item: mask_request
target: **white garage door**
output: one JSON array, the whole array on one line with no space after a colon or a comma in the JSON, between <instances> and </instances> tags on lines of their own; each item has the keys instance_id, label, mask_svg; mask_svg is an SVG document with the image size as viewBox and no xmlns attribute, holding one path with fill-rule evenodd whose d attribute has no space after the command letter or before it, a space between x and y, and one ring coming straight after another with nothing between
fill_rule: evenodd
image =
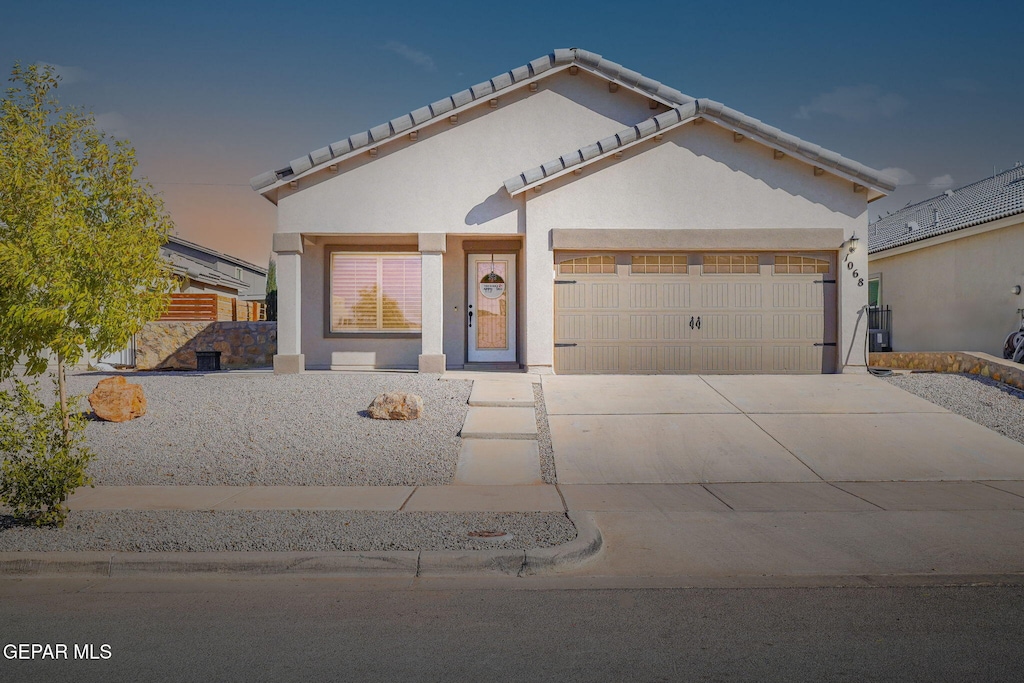
<instances>
[{"instance_id":1,"label":"white garage door","mask_svg":"<svg viewBox=\"0 0 1024 683\"><path fill-rule=\"evenodd\" d=\"M683 253L581 255L556 253L555 316L555 371L562 374L809 373L833 372L835 367L835 255L824 253L784 253L687 254Z\"/></svg>"}]
</instances>

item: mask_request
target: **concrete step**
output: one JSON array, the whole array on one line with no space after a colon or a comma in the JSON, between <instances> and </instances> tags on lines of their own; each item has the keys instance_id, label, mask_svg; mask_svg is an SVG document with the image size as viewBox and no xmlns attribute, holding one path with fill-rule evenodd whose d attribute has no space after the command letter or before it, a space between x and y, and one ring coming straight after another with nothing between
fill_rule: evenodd
<instances>
[{"instance_id":1,"label":"concrete step","mask_svg":"<svg viewBox=\"0 0 1024 683\"><path fill-rule=\"evenodd\" d=\"M476 380L473 385L472 392L468 402L470 406L487 407L530 407L534 406L533 386L530 382L522 380Z\"/></svg>"},{"instance_id":2,"label":"concrete step","mask_svg":"<svg viewBox=\"0 0 1024 683\"><path fill-rule=\"evenodd\" d=\"M537 436L537 428L534 409L530 407L482 407L470 406L461 434L462 439L524 439L535 440Z\"/></svg>"},{"instance_id":3,"label":"concrete step","mask_svg":"<svg viewBox=\"0 0 1024 683\"><path fill-rule=\"evenodd\" d=\"M542 484L538 445L536 441L522 440L478 439L464 439L453 483L465 485L529 485Z\"/></svg>"}]
</instances>

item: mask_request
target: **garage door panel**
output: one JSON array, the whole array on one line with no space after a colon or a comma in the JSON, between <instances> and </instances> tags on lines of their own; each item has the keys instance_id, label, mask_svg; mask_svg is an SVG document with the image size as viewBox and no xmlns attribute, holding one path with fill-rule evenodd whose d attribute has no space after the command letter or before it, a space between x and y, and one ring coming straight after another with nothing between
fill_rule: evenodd
<instances>
[{"instance_id":1,"label":"garage door panel","mask_svg":"<svg viewBox=\"0 0 1024 683\"><path fill-rule=\"evenodd\" d=\"M579 374L588 372L586 362L586 347L581 346L571 347L562 347L556 346L555 351L555 361L558 372L566 374Z\"/></svg>"},{"instance_id":2,"label":"garage door panel","mask_svg":"<svg viewBox=\"0 0 1024 683\"><path fill-rule=\"evenodd\" d=\"M556 317L556 335L559 340L570 341L578 341L586 339L586 326L587 316L582 314L574 315L561 314Z\"/></svg>"},{"instance_id":3,"label":"garage door panel","mask_svg":"<svg viewBox=\"0 0 1024 683\"><path fill-rule=\"evenodd\" d=\"M727 340L731 338L730 329L730 320L732 316L725 314L708 314L700 316L702 321L700 331L701 338L707 340Z\"/></svg>"},{"instance_id":4,"label":"garage door panel","mask_svg":"<svg viewBox=\"0 0 1024 683\"><path fill-rule=\"evenodd\" d=\"M762 285L759 283L737 283L733 285L733 291L732 308L753 308L758 309L762 307Z\"/></svg>"},{"instance_id":5,"label":"garage door panel","mask_svg":"<svg viewBox=\"0 0 1024 683\"><path fill-rule=\"evenodd\" d=\"M616 283L604 283L598 284L591 284L591 303L590 307L597 309L615 309L619 308L619 285Z\"/></svg>"},{"instance_id":6,"label":"garage door panel","mask_svg":"<svg viewBox=\"0 0 1024 683\"><path fill-rule=\"evenodd\" d=\"M558 310L581 309L586 307L586 283L577 283L563 282L556 285L555 289L556 299L556 306Z\"/></svg>"},{"instance_id":7,"label":"garage door panel","mask_svg":"<svg viewBox=\"0 0 1024 683\"><path fill-rule=\"evenodd\" d=\"M703 346L700 348L701 354L701 367L700 371L706 373L721 373L728 372L730 361L729 346L721 345L723 346Z\"/></svg>"},{"instance_id":8,"label":"garage door panel","mask_svg":"<svg viewBox=\"0 0 1024 683\"><path fill-rule=\"evenodd\" d=\"M687 374L693 372L692 365L692 350L690 346L667 346L662 348L662 363L660 369L661 372L669 374Z\"/></svg>"},{"instance_id":9,"label":"garage door panel","mask_svg":"<svg viewBox=\"0 0 1024 683\"><path fill-rule=\"evenodd\" d=\"M657 296L657 285L654 283L634 283L630 285L630 307L633 309L654 309L658 307Z\"/></svg>"},{"instance_id":10,"label":"garage door panel","mask_svg":"<svg viewBox=\"0 0 1024 683\"><path fill-rule=\"evenodd\" d=\"M805 339L818 342L824 341L824 314L807 314L805 318Z\"/></svg>"},{"instance_id":11,"label":"garage door panel","mask_svg":"<svg viewBox=\"0 0 1024 683\"><path fill-rule=\"evenodd\" d=\"M655 373L658 371L657 362L657 346L630 346L628 350L628 371L631 373Z\"/></svg>"},{"instance_id":12,"label":"garage door panel","mask_svg":"<svg viewBox=\"0 0 1024 683\"><path fill-rule=\"evenodd\" d=\"M773 340L797 340L802 338L801 327L801 315L797 313L789 314L777 314L773 315Z\"/></svg>"},{"instance_id":13,"label":"garage door panel","mask_svg":"<svg viewBox=\"0 0 1024 683\"><path fill-rule=\"evenodd\" d=\"M590 339L596 340L613 341L617 341L620 339L619 326L620 317L618 313L613 314L593 314L591 317L591 332Z\"/></svg>"},{"instance_id":14,"label":"garage door panel","mask_svg":"<svg viewBox=\"0 0 1024 683\"><path fill-rule=\"evenodd\" d=\"M725 282L718 282L714 283L701 283L701 308L706 309L720 309L729 307L729 297L728 295L729 283Z\"/></svg>"},{"instance_id":15,"label":"garage door panel","mask_svg":"<svg viewBox=\"0 0 1024 683\"><path fill-rule=\"evenodd\" d=\"M587 372L592 373L607 373L616 374L624 371L620 366L620 347L614 346L593 345L589 347L589 360Z\"/></svg>"},{"instance_id":16,"label":"garage door panel","mask_svg":"<svg viewBox=\"0 0 1024 683\"><path fill-rule=\"evenodd\" d=\"M665 270L664 256L639 260L628 254L617 254L607 269L572 273L572 281L559 281L555 296L556 344L556 371L560 373L816 373L834 370L835 345L821 345L835 338L836 294L833 276L834 256L825 255L812 274L805 267L806 254L776 259L771 266L766 255L742 255L744 269L728 271L722 258L709 273L684 257L671 256L670 270ZM752 269L747 261L757 258L757 265ZM820 272L822 262L831 272Z\"/></svg>"},{"instance_id":17,"label":"garage door panel","mask_svg":"<svg viewBox=\"0 0 1024 683\"><path fill-rule=\"evenodd\" d=\"M658 315L649 314L647 315L633 315L629 316L630 330L630 340L650 340L657 339L657 329Z\"/></svg>"},{"instance_id":18,"label":"garage door panel","mask_svg":"<svg viewBox=\"0 0 1024 683\"><path fill-rule=\"evenodd\" d=\"M791 283L773 283L772 287L773 295L773 308L801 308L801 284L796 281Z\"/></svg>"},{"instance_id":19,"label":"garage door panel","mask_svg":"<svg viewBox=\"0 0 1024 683\"><path fill-rule=\"evenodd\" d=\"M761 340L763 335L762 332L762 323L763 317L761 313L755 314L739 314L734 316L734 327L735 331L734 338L741 340Z\"/></svg>"},{"instance_id":20,"label":"garage door panel","mask_svg":"<svg viewBox=\"0 0 1024 683\"><path fill-rule=\"evenodd\" d=\"M689 315L681 315L670 314L662 316L663 326L663 339L668 340L690 340L694 331L691 327L689 321L694 317Z\"/></svg>"},{"instance_id":21,"label":"garage door panel","mask_svg":"<svg viewBox=\"0 0 1024 683\"><path fill-rule=\"evenodd\" d=\"M662 284L662 308L671 309L690 308L690 285L687 283Z\"/></svg>"},{"instance_id":22,"label":"garage door panel","mask_svg":"<svg viewBox=\"0 0 1024 683\"><path fill-rule=\"evenodd\" d=\"M739 346L733 347L733 355L731 365L731 371L739 373L759 373L763 371L762 362L762 348L759 344L758 346Z\"/></svg>"}]
</instances>

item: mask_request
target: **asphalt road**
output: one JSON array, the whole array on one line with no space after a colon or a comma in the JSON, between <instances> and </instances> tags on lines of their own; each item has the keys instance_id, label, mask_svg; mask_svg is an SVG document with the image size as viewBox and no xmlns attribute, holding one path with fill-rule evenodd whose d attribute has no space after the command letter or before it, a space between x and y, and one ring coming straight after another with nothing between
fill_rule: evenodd
<instances>
[{"instance_id":1,"label":"asphalt road","mask_svg":"<svg viewBox=\"0 0 1024 683\"><path fill-rule=\"evenodd\" d=\"M1016 681L1024 678L1024 587L735 588L725 589L515 589L507 583L466 582L467 588L367 581L308 580L0 580L0 640L5 647L19 643L67 643L69 660L0 660L0 681L375 681L737 681ZM109 659L73 660L74 645L93 644L97 658L109 644Z\"/></svg>"}]
</instances>

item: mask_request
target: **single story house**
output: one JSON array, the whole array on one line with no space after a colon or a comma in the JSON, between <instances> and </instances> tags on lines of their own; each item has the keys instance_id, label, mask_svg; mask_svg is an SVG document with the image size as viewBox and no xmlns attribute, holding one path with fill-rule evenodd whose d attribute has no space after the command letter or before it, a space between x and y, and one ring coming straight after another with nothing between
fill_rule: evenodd
<instances>
[{"instance_id":1,"label":"single story house","mask_svg":"<svg viewBox=\"0 0 1024 683\"><path fill-rule=\"evenodd\" d=\"M173 272L183 281L182 293L217 293L244 301L262 302L265 298L268 269L176 236L170 236L166 245L161 248L161 253L171 264Z\"/></svg>"},{"instance_id":2,"label":"single story house","mask_svg":"<svg viewBox=\"0 0 1024 683\"><path fill-rule=\"evenodd\" d=\"M278 256L279 332L275 372L299 372L306 368L417 368L422 372L444 372L446 368L521 367L540 373L827 373L865 367L863 313L867 303L867 204L895 188L893 178L715 102L691 97L592 52L562 48L458 93L301 156L283 168L253 177L251 187L277 206L278 224L272 247Z\"/></svg>"},{"instance_id":3,"label":"single story house","mask_svg":"<svg viewBox=\"0 0 1024 683\"><path fill-rule=\"evenodd\" d=\"M1020 323L1020 311L1024 306L1024 168L1019 164L1014 168L899 210L872 223L869 229L869 280L872 305L890 307L893 351L981 351L1001 358L1004 339Z\"/></svg>"}]
</instances>

